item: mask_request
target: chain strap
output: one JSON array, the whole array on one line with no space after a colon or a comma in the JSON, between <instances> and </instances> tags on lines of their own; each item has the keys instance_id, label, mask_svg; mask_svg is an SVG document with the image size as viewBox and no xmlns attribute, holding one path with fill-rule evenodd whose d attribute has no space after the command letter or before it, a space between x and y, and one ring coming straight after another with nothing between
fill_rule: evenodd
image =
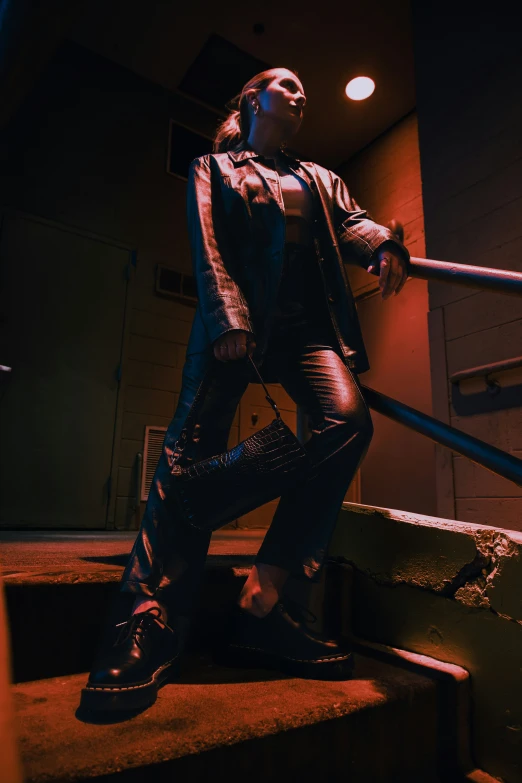
<instances>
[{"instance_id":1,"label":"chain strap","mask_svg":"<svg viewBox=\"0 0 522 783\"><path fill-rule=\"evenodd\" d=\"M258 369L251 356L249 355L248 357L254 369L257 374L262 385L266 393L266 398L275 411L277 418L281 418L281 415L274 400L270 395L266 386L260 374Z\"/></svg>"}]
</instances>

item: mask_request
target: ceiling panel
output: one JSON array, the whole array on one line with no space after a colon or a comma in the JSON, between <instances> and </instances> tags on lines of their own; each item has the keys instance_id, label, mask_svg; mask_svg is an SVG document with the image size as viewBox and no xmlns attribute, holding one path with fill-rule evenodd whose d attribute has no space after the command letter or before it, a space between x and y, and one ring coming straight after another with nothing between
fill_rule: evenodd
<instances>
[{"instance_id":1,"label":"ceiling panel","mask_svg":"<svg viewBox=\"0 0 522 783\"><path fill-rule=\"evenodd\" d=\"M71 38L86 47L173 91L177 91L184 84L201 95L205 92L203 58L209 54L208 41L216 35L228 42L228 51L241 50L248 60L297 70L307 96L307 109L299 132L290 145L302 158L335 168L373 140L414 108L415 96L409 0L375 0L371 3L361 3L355 8L328 0L317 2L290 2L269 0L260 6L232 0L220 8L206 0L197 0L182 8L170 0L94 0L86 6L70 33ZM368 75L376 81L376 90L368 100L359 102L350 101L343 92L347 81L357 75ZM230 101L238 91L226 61L220 86L218 61L207 93L222 88L219 99L231 88ZM216 122L225 115L216 111Z\"/></svg>"},{"instance_id":2,"label":"ceiling panel","mask_svg":"<svg viewBox=\"0 0 522 783\"><path fill-rule=\"evenodd\" d=\"M178 85L180 90L214 107L220 112L225 111L227 103L240 92L244 84L256 74L271 67L269 63L254 57L217 34L212 34L208 39Z\"/></svg>"}]
</instances>

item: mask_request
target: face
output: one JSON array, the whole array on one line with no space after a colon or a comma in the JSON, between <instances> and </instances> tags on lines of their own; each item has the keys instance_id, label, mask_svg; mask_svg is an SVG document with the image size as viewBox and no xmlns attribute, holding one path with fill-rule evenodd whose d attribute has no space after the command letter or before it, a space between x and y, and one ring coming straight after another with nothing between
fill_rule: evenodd
<instances>
[{"instance_id":1,"label":"face","mask_svg":"<svg viewBox=\"0 0 522 783\"><path fill-rule=\"evenodd\" d=\"M260 116L272 119L278 123L283 124L287 130L294 133L298 130L302 121L306 99L301 81L291 72L284 69L278 69L272 82L265 88L257 94L256 98L261 108Z\"/></svg>"}]
</instances>

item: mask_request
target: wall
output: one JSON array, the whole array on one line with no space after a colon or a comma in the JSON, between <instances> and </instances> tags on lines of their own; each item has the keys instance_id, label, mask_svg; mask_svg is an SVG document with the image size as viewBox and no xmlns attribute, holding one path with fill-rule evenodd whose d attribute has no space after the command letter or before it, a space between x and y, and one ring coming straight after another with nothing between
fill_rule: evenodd
<instances>
[{"instance_id":1,"label":"wall","mask_svg":"<svg viewBox=\"0 0 522 783\"><path fill-rule=\"evenodd\" d=\"M10 125L4 145L4 175L1 182L4 205L110 239L136 250L137 264L130 295L129 332L119 398L123 407L122 438L115 451L119 459L113 474L113 491L116 495L113 523L118 527L136 526L131 507L135 495L133 470L137 451L142 449L145 424L167 425L173 415L180 388L180 377L194 308L153 296L155 265L160 262L190 272L189 248L185 222L185 182L166 173L167 128L170 115L188 118L189 106L174 104L168 93L73 44L62 45ZM189 117L201 126L203 117Z\"/></svg>"},{"instance_id":2,"label":"wall","mask_svg":"<svg viewBox=\"0 0 522 783\"><path fill-rule=\"evenodd\" d=\"M506 7L489 8L428 1L415 5L415 25L417 98L426 231L427 256L431 258L522 272L522 102L520 96L522 61L518 32ZM519 370L496 376L503 390L496 398L489 398L484 381L461 390L466 399L453 400L449 374L479 365L520 356L522 341L522 303L520 299L453 286L429 283L431 348L434 383L434 403L437 415L463 431L522 458L522 377ZM474 465L468 460L439 449L437 470L439 514L522 531L522 489Z\"/></svg>"},{"instance_id":3,"label":"wall","mask_svg":"<svg viewBox=\"0 0 522 783\"><path fill-rule=\"evenodd\" d=\"M363 384L399 400L428 414L432 415L427 322L428 299L426 281L410 278L398 296L383 301L379 293L377 278L356 267L346 267L356 297L358 312L371 367L361 378ZM424 226L416 113L411 113L338 170L359 205L368 210L373 219L384 225L394 218L403 224L406 244L412 256L424 257ZM374 437L361 470L361 503L413 511L430 515L435 514L434 447L430 440L372 411L375 430Z\"/></svg>"},{"instance_id":4,"label":"wall","mask_svg":"<svg viewBox=\"0 0 522 783\"><path fill-rule=\"evenodd\" d=\"M136 251L137 264L130 287L116 433L113 493L108 526L137 528L145 503L135 510L136 484L136 453L142 451L145 425L168 426L177 405L187 342L194 314L194 306L154 294L155 269L158 262L192 274L186 218L186 181L166 173L169 118L172 118L211 138L217 121L216 114L161 88L71 42L63 43L1 138L0 209L17 210L108 240ZM256 397L255 383L250 385L236 413L229 437L229 447L248 435L240 435L240 408L255 401L259 408L269 407ZM295 429L295 404L279 385L270 385L285 420ZM273 502L240 519L244 527L268 527L273 511Z\"/></svg>"}]
</instances>

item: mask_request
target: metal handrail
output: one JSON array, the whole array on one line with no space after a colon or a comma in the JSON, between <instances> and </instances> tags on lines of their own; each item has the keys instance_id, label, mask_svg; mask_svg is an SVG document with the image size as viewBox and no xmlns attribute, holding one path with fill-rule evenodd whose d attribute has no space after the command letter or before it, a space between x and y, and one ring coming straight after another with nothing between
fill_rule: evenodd
<instances>
[{"instance_id":1,"label":"metal handrail","mask_svg":"<svg viewBox=\"0 0 522 783\"><path fill-rule=\"evenodd\" d=\"M465 380L472 378L488 376L492 374L517 368L522 366L522 357L513 357L513 358L483 365L456 372L449 376L449 380L453 385Z\"/></svg>"},{"instance_id":2,"label":"metal handrail","mask_svg":"<svg viewBox=\"0 0 522 783\"><path fill-rule=\"evenodd\" d=\"M363 385L362 390L367 404L381 414L416 431L435 442L446 447L494 473L522 486L522 461L506 452L482 441L392 398ZM522 274L511 271L410 257L410 276L440 281L513 295L522 295ZM473 368L453 374L450 379L453 384L470 377L487 376L494 372L521 366L522 357L515 358ZM400 222L392 220L387 225L402 243L404 241L404 229Z\"/></svg>"},{"instance_id":3,"label":"metal handrail","mask_svg":"<svg viewBox=\"0 0 522 783\"><path fill-rule=\"evenodd\" d=\"M522 295L522 274L507 270L414 257L410 257L410 265L409 276L443 282L497 292L510 295ZM388 227L395 235L400 242L404 243L404 227L400 222L394 219L388 223Z\"/></svg>"},{"instance_id":4,"label":"metal handrail","mask_svg":"<svg viewBox=\"0 0 522 783\"><path fill-rule=\"evenodd\" d=\"M492 291L510 295L522 296L522 274L507 270L420 258L410 257L410 276Z\"/></svg>"},{"instance_id":5,"label":"metal handrail","mask_svg":"<svg viewBox=\"0 0 522 783\"><path fill-rule=\"evenodd\" d=\"M434 441L468 458L477 464L513 482L522 487L522 460L515 457L504 451L482 441L392 398L363 385L362 390L367 404L377 412L414 430Z\"/></svg>"}]
</instances>

